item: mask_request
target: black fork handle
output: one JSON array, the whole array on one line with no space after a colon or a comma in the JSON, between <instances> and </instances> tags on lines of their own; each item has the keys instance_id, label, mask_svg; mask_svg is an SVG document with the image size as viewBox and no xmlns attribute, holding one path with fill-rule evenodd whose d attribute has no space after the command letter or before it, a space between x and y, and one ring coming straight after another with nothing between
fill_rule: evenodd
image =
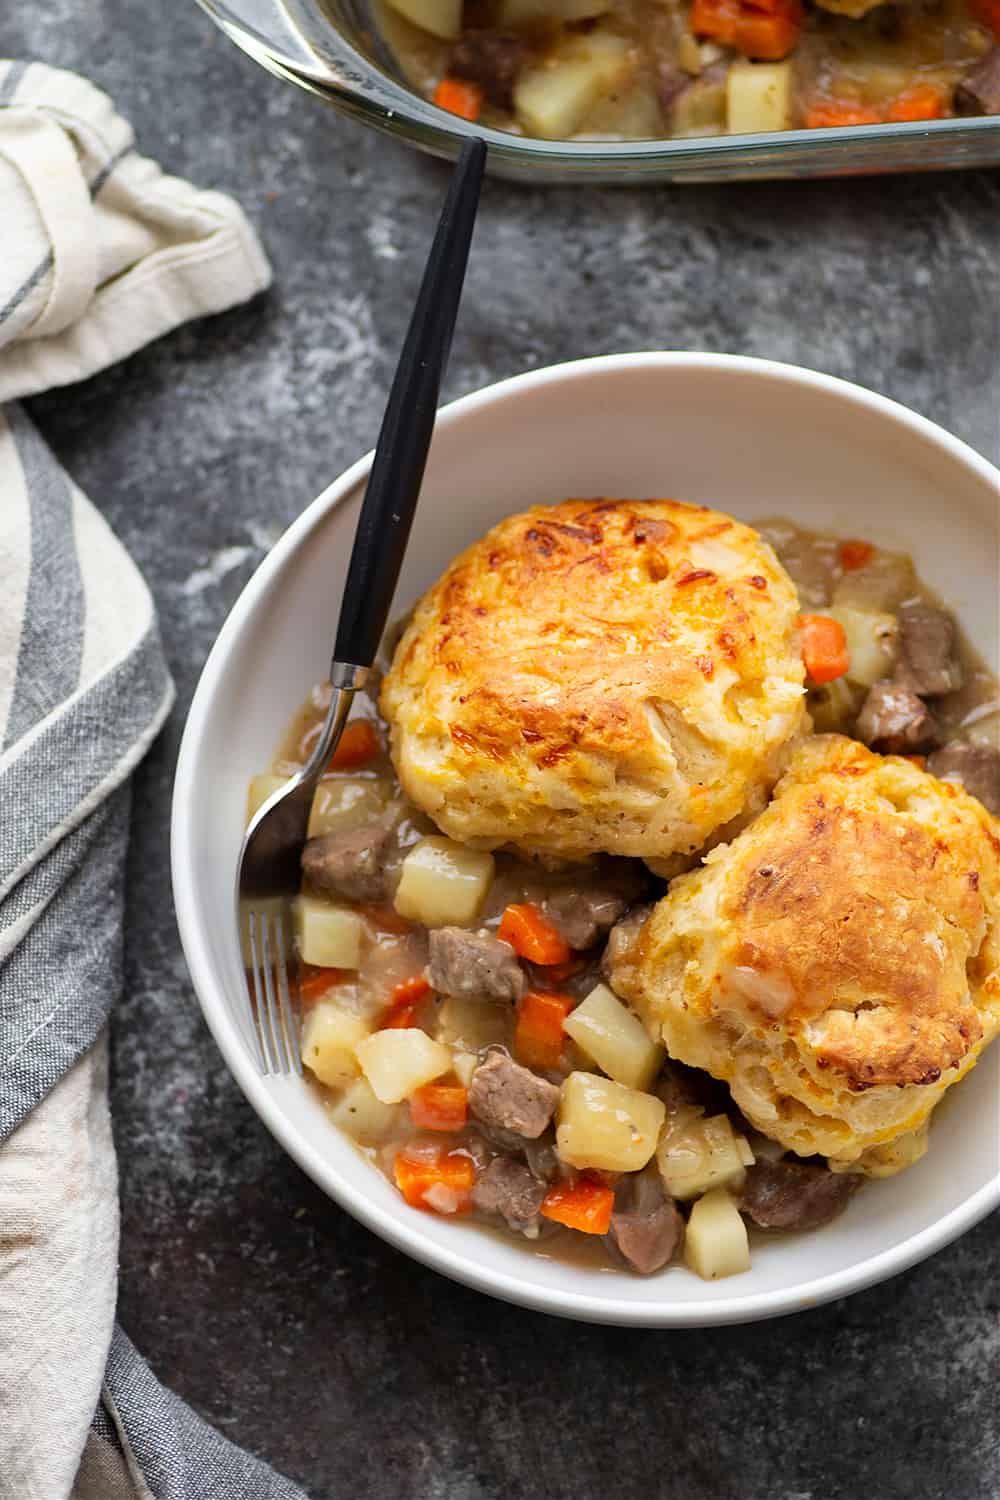
<instances>
[{"instance_id":1,"label":"black fork handle","mask_svg":"<svg viewBox=\"0 0 1000 1500\"><path fill-rule=\"evenodd\" d=\"M485 143L475 138L464 145L448 191L384 415L350 558L334 651L334 663L368 667L373 663L385 628L409 536L432 437L442 377L446 367L465 275L486 157Z\"/></svg>"}]
</instances>

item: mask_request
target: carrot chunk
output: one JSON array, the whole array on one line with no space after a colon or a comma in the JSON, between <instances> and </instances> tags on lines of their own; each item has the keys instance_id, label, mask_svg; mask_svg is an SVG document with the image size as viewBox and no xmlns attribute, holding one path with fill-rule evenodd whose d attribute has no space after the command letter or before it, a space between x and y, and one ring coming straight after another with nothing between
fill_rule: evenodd
<instances>
[{"instance_id":1,"label":"carrot chunk","mask_svg":"<svg viewBox=\"0 0 1000 1500\"><path fill-rule=\"evenodd\" d=\"M805 18L802 0L759 0L752 4L744 0L694 0L688 21L693 34L710 37L741 52L749 58L761 60L778 60L786 56L796 44Z\"/></svg>"},{"instance_id":2,"label":"carrot chunk","mask_svg":"<svg viewBox=\"0 0 1000 1500\"><path fill-rule=\"evenodd\" d=\"M859 540L849 540L842 543L839 549L839 559L841 567L845 572L856 571L865 566L872 557L874 549L871 543Z\"/></svg>"},{"instance_id":3,"label":"carrot chunk","mask_svg":"<svg viewBox=\"0 0 1000 1500\"><path fill-rule=\"evenodd\" d=\"M385 1011L377 1029L407 1029L416 1025L419 1012L431 991L429 983L422 975L418 975L397 984L390 993Z\"/></svg>"},{"instance_id":4,"label":"carrot chunk","mask_svg":"<svg viewBox=\"0 0 1000 1500\"><path fill-rule=\"evenodd\" d=\"M614 1190L595 1178L584 1175L571 1184L563 1183L550 1188L541 1205L540 1213L548 1219L584 1233L602 1235L608 1232L614 1204Z\"/></svg>"},{"instance_id":5,"label":"carrot chunk","mask_svg":"<svg viewBox=\"0 0 1000 1500\"><path fill-rule=\"evenodd\" d=\"M876 109L855 102L829 101L813 107L806 112L804 123L807 128L836 127L880 123L881 117Z\"/></svg>"},{"instance_id":6,"label":"carrot chunk","mask_svg":"<svg viewBox=\"0 0 1000 1500\"><path fill-rule=\"evenodd\" d=\"M395 1180L407 1203L414 1207L444 1214L460 1213L469 1207L469 1196L475 1180L475 1169L471 1158L461 1151L407 1147L397 1153L394 1164Z\"/></svg>"},{"instance_id":7,"label":"carrot chunk","mask_svg":"<svg viewBox=\"0 0 1000 1500\"><path fill-rule=\"evenodd\" d=\"M451 77L444 77L438 84L432 96L432 102L441 108L469 121L476 121L480 115L484 97L483 90L475 83Z\"/></svg>"},{"instance_id":8,"label":"carrot chunk","mask_svg":"<svg viewBox=\"0 0 1000 1500\"><path fill-rule=\"evenodd\" d=\"M884 119L889 122L926 121L941 118L944 113L944 97L940 89L930 84L918 84L896 97L886 109Z\"/></svg>"},{"instance_id":9,"label":"carrot chunk","mask_svg":"<svg viewBox=\"0 0 1000 1500\"><path fill-rule=\"evenodd\" d=\"M309 1008L319 1000L328 990L348 977L349 971L337 968L306 965L300 977L299 988L300 1002L304 1008Z\"/></svg>"},{"instance_id":10,"label":"carrot chunk","mask_svg":"<svg viewBox=\"0 0 1000 1500\"><path fill-rule=\"evenodd\" d=\"M497 934L499 939L508 943L520 957L539 965L545 966L565 963L571 956L571 950L553 925L534 904L508 904L502 915Z\"/></svg>"},{"instance_id":11,"label":"carrot chunk","mask_svg":"<svg viewBox=\"0 0 1000 1500\"><path fill-rule=\"evenodd\" d=\"M369 720L359 719L348 723L344 728L337 746L328 764L328 770L339 770L359 767L368 763L381 749L381 744L376 728Z\"/></svg>"},{"instance_id":12,"label":"carrot chunk","mask_svg":"<svg viewBox=\"0 0 1000 1500\"><path fill-rule=\"evenodd\" d=\"M459 1085L428 1084L414 1092L409 1101L411 1115L414 1125L421 1129L443 1132L457 1132L464 1128L467 1118L467 1090Z\"/></svg>"},{"instance_id":13,"label":"carrot chunk","mask_svg":"<svg viewBox=\"0 0 1000 1500\"><path fill-rule=\"evenodd\" d=\"M514 1053L521 1063L532 1068L551 1069L558 1065L564 1041L564 1021L575 1005L570 996L539 991L529 991L523 996L518 1005L514 1039Z\"/></svg>"},{"instance_id":14,"label":"carrot chunk","mask_svg":"<svg viewBox=\"0 0 1000 1500\"><path fill-rule=\"evenodd\" d=\"M1000 39L1000 0L970 0L969 7L970 12L975 20L992 32L994 36Z\"/></svg>"},{"instance_id":15,"label":"carrot chunk","mask_svg":"<svg viewBox=\"0 0 1000 1500\"><path fill-rule=\"evenodd\" d=\"M812 682L819 685L832 681L844 675L850 667L850 656L843 626L831 617L810 614L801 616L799 620L803 659L807 675Z\"/></svg>"}]
</instances>

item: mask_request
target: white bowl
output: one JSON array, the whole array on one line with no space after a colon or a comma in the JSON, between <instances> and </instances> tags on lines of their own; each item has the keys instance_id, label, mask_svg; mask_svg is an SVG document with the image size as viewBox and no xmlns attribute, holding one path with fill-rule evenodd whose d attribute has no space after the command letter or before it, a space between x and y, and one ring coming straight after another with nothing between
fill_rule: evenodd
<instances>
[{"instance_id":1,"label":"white bowl","mask_svg":"<svg viewBox=\"0 0 1000 1500\"><path fill-rule=\"evenodd\" d=\"M329 487L286 532L243 591L209 656L191 708L178 763L172 821L173 882L179 926L196 993L224 1057L255 1111L300 1165L337 1202L392 1244L447 1275L500 1298L573 1318L643 1326L695 1326L752 1320L802 1309L875 1283L946 1245L1000 1203L1000 1043L939 1110L926 1159L897 1178L868 1186L837 1222L816 1233L759 1240L749 1273L708 1284L678 1266L647 1279L535 1252L525 1244L408 1208L390 1185L330 1124L313 1092L299 1080L259 1078L240 1023L243 983L233 912L233 886L248 780L269 764L283 727L312 684L326 675L342 583L370 454ZM775 514L912 553L921 575L944 596L995 670L997 666L997 549L1000 532L1000 473L962 443L900 406L844 382L777 363L716 355L655 353L600 358L533 372L463 398L441 412L397 600L397 613L427 588L453 555L507 513L567 496L669 496L710 504L749 520Z\"/></svg>"}]
</instances>

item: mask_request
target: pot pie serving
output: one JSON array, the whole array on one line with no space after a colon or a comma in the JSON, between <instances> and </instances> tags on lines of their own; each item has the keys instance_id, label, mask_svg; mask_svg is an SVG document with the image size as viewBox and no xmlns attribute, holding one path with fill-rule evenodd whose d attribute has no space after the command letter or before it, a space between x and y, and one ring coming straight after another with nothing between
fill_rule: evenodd
<instances>
[{"instance_id":1,"label":"pot pie serving","mask_svg":"<svg viewBox=\"0 0 1000 1500\"><path fill-rule=\"evenodd\" d=\"M925 1152L931 1112L1000 1030L1000 696L997 683L903 555L807 532L779 519L751 528L721 513L672 501L572 500L509 517L456 559L417 606L396 647L378 701L359 704L314 798L297 915L303 1063L330 1117L417 1210L471 1218L559 1254L590 1245L622 1269L653 1275L680 1257L701 1277L728 1276L749 1266L752 1233L818 1230L844 1210L863 1181L902 1171ZM307 757L330 697L320 685L294 721L272 770L250 786L250 813Z\"/></svg>"}]
</instances>

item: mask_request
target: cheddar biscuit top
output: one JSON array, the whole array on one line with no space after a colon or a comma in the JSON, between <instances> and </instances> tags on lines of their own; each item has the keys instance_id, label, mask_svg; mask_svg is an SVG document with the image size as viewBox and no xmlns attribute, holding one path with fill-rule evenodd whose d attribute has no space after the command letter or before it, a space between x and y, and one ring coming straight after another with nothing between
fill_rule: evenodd
<instances>
[{"instance_id":1,"label":"cheddar biscuit top","mask_svg":"<svg viewBox=\"0 0 1000 1500\"><path fill-rule=\"evenodd\" d=\"M802 1155L822 1153L841 1165L884 1174L919 1156L927 1117L946 1089L966 1073L1000 1028L1000 825L962 788L939 781L903 758L879 756L841 736L818 736L797 746L769 808L730 844L713 849L700 870L678 878L614 969L613 984L636 1007L673 1056L728 1081L738 1107L760 1130Z\"/></svg>"},{"instance_id":2,"label":"cheddar biscuit top","mask_svg":"<svg viewBox=\"0 0 1000 1500\"><path fill-rule=\"evenodd\" d=\"M695 852L722 828L761 809L780 770L784 751L806 724L795 589L771 549L752 529L719 512L670 500L569 500L507 518L457 558L419 603L397 649L381 695L397 771L405 793L451 837L485 848L507 845L552 860L582 858L599 851L659 860Z\"/></svg>"}]
</instances>

